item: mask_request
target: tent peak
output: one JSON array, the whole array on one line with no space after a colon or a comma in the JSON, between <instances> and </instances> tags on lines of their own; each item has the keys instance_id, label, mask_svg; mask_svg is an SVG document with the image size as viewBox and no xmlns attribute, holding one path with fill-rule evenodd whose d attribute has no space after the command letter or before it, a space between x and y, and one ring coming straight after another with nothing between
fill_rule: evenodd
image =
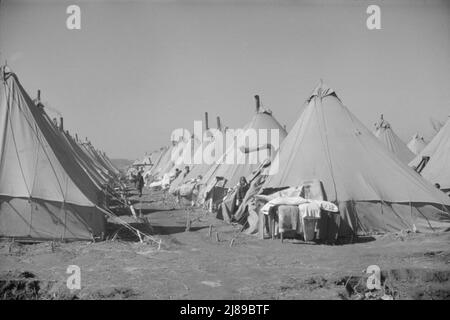
<instances>
[{"instance_id":1,"label":"tent peak","mask_svg":"<svg viewBox=\"0 0 450 320\"><path fill-rule=\"evenodd\" d=\"M380 119L379 121L375 123L375 128L376 130L381 129L391 129L391 126L389 122L385 120L383 114L380 115Z\"/></svg>"},{"instance_id":2,"label":"tent peak","mask_svg":"<svg viewBox=\"0 0 450 320\"><path fill-rule=\"evenodd\" d=\"M310 101L314 98L317 97L321 98L321 99L327 96L332 95L339 99L336 94L334 89L329 86L325 83L324 82L321 78L318 84L313 91L309 97L307 101L309 102Z\"/></svg>"},{"instance_id":3,"label":"tent peak","mask_svg":"<svg viewBox=\"0 0 450 320\"><path fill-rule=\"evenodd\" d=\"M7 64L5 62L5 65L1 66L0 67L1 79L2 81L6 81L9 76L14 75L15 75ZM17 80L17 75L16 78Z\"/></svg>"}]
</instances>

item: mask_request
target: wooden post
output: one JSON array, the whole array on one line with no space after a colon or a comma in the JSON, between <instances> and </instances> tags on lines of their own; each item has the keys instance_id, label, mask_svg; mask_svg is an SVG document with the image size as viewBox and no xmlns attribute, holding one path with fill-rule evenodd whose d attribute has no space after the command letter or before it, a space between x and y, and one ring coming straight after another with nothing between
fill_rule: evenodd
<instances>
[{"instance_id":1,"label":"wooden post","mask_svg":"<svg viewBox=\"0 0 450 320\"><path fill-rule=\"evenodd\" d=\"M212 233L212 225L210 225L209 228L208 236L211 237Z\"/></svg>"},{"instance_id":2,"label":"wooden post","mask_svg":"<svg viewBox=\"0 0 450 320\"><path fill-rule=\"evenodd\" d=\"M233 239L235 238L231 239L230 243L230 247L232 247L234 243L235 239Z\"/></svg>"},{"instance_id":3,"label":"wooden post","mask_svg":"<svg viewBox=\"0 0 450 320\"><path fill-rule=\"evenodd\" d=\"M259 210L258 216L259 214L258 221L258 231L259 237L260 239L264 239L264 229L265 225L264 221L265 219L265 215Z\"/></svg>"},{"instance_id":4,"label":"wooden post","mask_svg":"<svg viewBox=\"0 0 450 320\"><path fill-rule=\"evenodd\" d=\"M217 116L217 129L220 131L222 131L222 128L220 118L221 117Z\"/></svg>"},{"instance_id":5,"label":"wooden post","mask_svg":"<svg viewBox=\"0 0 450 320\"><path fill-rule=\"evenodd\" d=\"M260 99L259 95L255 95L254 97L256 101L256 113L259 113L260 109Z\"/></svg>"},{"instance_id":6,"label":"wooden post","mask_svg":"<svg viewBox=\"0 0 450 320\"><path fill-rule=\"evenodd\" d=\"M191 231L190 230L191 223L190 218L190 213L188 209L186 209L187 218L186 223L186 227L185 232Z\"/></svg>"},{"instance_id":7,"label":"wooden post","mask_svg":"<svg viewBox=\"0 0 450 320\"><path fill-rule=\"evenodd\" d=\"M269 225L271 237L272 241L274 239L275 229L275 223L273 215L270 212L269 215Z\"/></svg>"},{"instance_id":8,"label":"wooden post","mask_svg":"<svg viewBox=\"0 0 450 320\"><path fill-rule=\"evenodd\" d=\"M219 232L217 232L215 233L216 239L217 240L215 241L220 242L219 236Z\"/></svg>"},{"instance_id":9,"label":"wooden post","mask_svg":"<svg viewBox=\"0 0 450 320\"><path fill-rule=\"evenodd\" d=\"M208 117L208 112L205 112L205 131L209 130Z\"/></svg>"}]
</instances>

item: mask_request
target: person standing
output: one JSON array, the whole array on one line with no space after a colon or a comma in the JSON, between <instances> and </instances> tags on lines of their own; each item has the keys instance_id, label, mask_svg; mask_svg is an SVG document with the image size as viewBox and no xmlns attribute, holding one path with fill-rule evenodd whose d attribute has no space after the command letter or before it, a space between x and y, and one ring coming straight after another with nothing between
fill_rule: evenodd
<instances>
[{"instance_id":1,"label":"person standing","mask_svg":"<svg viewBox=\"0 0 450 320\"><path fill-rule=\"evenodd\" d=\"M141 171L139 171L137 177L137 188L139 192L139 197L143 196L142 195L142 191L144 186L144 181Z\"/></svg>"},{"instance_id":2,"label":"person standing","mask_svg":"<svg viewBox=\"0 0 450 320\"><path fill-rule=\"evenodd\" d=\"M238 208L241 204L250 186L250 184L249 184L244 176L241 176L237 187L236 198L236 208Z\"/></svg>"}]
</instances>

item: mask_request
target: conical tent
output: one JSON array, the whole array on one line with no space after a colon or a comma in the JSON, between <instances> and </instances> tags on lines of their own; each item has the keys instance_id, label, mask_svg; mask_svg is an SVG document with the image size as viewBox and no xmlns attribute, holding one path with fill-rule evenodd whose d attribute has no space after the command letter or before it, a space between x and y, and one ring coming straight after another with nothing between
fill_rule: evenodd
<instances>
[{"instance_id":1,"label":"conical tent","mask_svg":"<svg viewBox=\"0 0 450 320\"><path fill-rule=\"evenodd\" d=\"M144 171L143 175L144 177L149 176L153 175L152 174L153 169L159 165L164 155L168 148L166 147L164 147L152 152L150 156L151 162L152 160L152 165Z\"/></svg>"},{"instance_id":2,"label":"conical tent","mask_svg":"<svg viewBox=\"0 0 450 320\"><path fill-rule=\"evenodd\" d=\"M375 124L375 129L374 133L377 138L387 147L387 149L397 156L402 162L406 164L410 162L414 158L414 154L406 145L395 133L388 122L382 116L378 123Z\"/></svg>"},{"instance_id":3,"label":"conical tent","mask_svg":"<svg viewBox=\"0 0 450 320\"><path fill-rule=\"evenodd\" d=\"M175 153L176 155L181 149L182 151L182 142L175 142L173 141L172 143L166 150L162 156L161 159L158 164L152 167L149 172L150 175L156 177L161 177L165 174L170 172L170 170L174 167L174 163L173 158Z\"/></svg>"},{"instance_id":4,"label":"conical tent","mask_svg":"<svg viewBox=\"0 0 450 320\"><path fill-rule=\"evenodd\" d=\"M181 170L187 165L192 162L192 159L189 160L195 152L200 144L198 139L195 137L188 138L181 138L177 141L172 141L172 144L168 150L166 151L159 164L150 170L149 175L161 177L165 174L172 173L177 169Z\"/></svg>"},{"instance_id":5,"label":"conical tent","mask_svg":"<svg viewBox=\"0 0 450 320\"><path fill-rule=\"evenodd\" d=\"M145 175L156 177L160 176L164 167L166 166L169 161L170 163L172 148L173 150L174 146L172 143L172 145L165 147L162 151L159 161L146 172Z\"/></svg>"},{"instance_id":6,"label":"conical tent","mask_svg":"<svg viewBox=\"0 0 450 320\"><path fill-rule=\"evenodd\" d=\"M450 199L398 159L389 151L381 145L377 139L342 103L333 89L321 84L314 91L307 102L307 106L280 148L279 154L279 171L267 177L264 187L271 188L299 186L308 180L317 179L322 183L325 198L337 204L339 208L341 217L340 234L368 234L378 232L397 231L403 229L434 230L450 226Z\"/></svg>"},{"instance_id":7,"label":"conical tent","mask_svg":"<svg viewBox=\"0 0 450 320\"><path fill-rule=\"evenodd\" d=\"M431 183L439 183L441 187L444 191L450 191L450 118L433 139L417 156L409 165L416 167L421 161L424 156L431 157L420 174Z\"/></svg>"},{"instance_id":8,"label":"conical tent","mask_svg":"<svg viewBox=\"0 0 450 320\"><path fill-rule=\"evenodd\" d=\"M42 107L36 106L20 84L16 75L4 69L1 73L0 110L0 236L20 238L77 240L75 239L91 239L102 234L105 230L105 221L103 209L98 206L102 203L102 197L97 186L76 160L70 147L54 129Z\"/></svg>"},{"instance_id":9,"label":"conical tent","mask_svg":"<svg viewBox=\"0 0 450 320\"><path fill-rule=\"evenodd\" d=\"M181 141L179 141L170 147L170 148L164 156L164 158L161 162L159 167L155 173L157 176L161 177L165 174L169 173L173 170L175 170L176 164L176 162L182 153L185 146L185 142Z\"/></svg>"},{"instance_id":10,"label":"conical tent","mask_svg":"<svg viewBox=\"0 0 450 320\"><path fill-rule=\"evenodd\" d=\"M192 136L179 150L177 159L175 160L175 164L170 171L178 169L182 172L173 180L170 185L170 191L175 190L181 185L187 176L184 176L185 173L184 170L187 166L190 171L201 164L195 164L194 158L195 158L197 152L202 152L201 148L203 144L202 144L200 139L196 136Z\"/></svg>"},{"instance_id":11,"label":"conical tent","mask_svg":"<svg viewBox=\"0 0 450 320\"><path fill-rule=\"evenodd\" d=\"M179 148L175 151L173 156L174 160L174 165L172 169L173 170L177 168L182 171L186 166L190 168L194 165L194 156L201 144L201 140L196 136L192 135L187 141L179 143Z\"/></svg>"},{"instance_id":12,"label":"conical tent","mask_svg":"<svg viewBox=\"0 0 450 320\"><path fill-rule=\"evenodd\" d=\"M188 175L184 178L182 182L185 182L194 179L198 178L200 176L203 178L211 167L212 165L206 162L201 161L201 163L197 163L193 166ZM209 148L214 148L215 138L213 134L207 134L209 138L204 140L203 141L196 151L196 152L200 154L196 155L194 153L194 159L203 159L203 152L208 152ZM211 131L207 131L208 133ZM219 131L222 132L224 131Z\"/></svg>"},{"instance_id":13,"label":"conical tent","mask_svg":"<svg viewBox=\"0 0 450 320\"><path fill-rule=\"evenodd\" d=\"M215 183L217 177L223 177L227 180L226 187L234 187L239 181L240 177L248 177L267 159L259 159L258 151L253 151L259 148L263 149L267 147L262 144L256 147L247 144L242 138L250 136L249 131L254 130L259 133L263 129L267 130L266 135L267 138L266 145L272 143L271 139L279 139L275 142L280 144L287 135L286 131L272 115L271 111L258 111L247 125L243 129L240 135L236 136L235 139L226 150L223 156L217 162L211 166L202 181L204 184L205 190L209 190ZM241 151L248 148L254 150L249 152L243 152L246 156L238 162L237 150L240 149ZM269 146L268 152L272 158L276 150L272 150ZM244 142L241 146L239 141ZM262 141L257 142L262 143Z\"/></svg>"},{"instance_id":14,"label":"conical tent","mask_svg":"<svg viewBox=\"0 0 450 320\"><path fill-rule=\"evenodd\" d=\"M426 146L427 144L422 136L420 136L417 132L408 143L407 146L415 155L419 154Z\"/></svg>"},{"instance_id":15,"label":"conical tent","mask_svg":"<svg viewBox=\"0 0 450 320\"><path fill-rule=\"evenodd\" d=\"M163 147L151 152L149 158L150 156L150 160L153 167L154 166L158 165L164 153L167 149L167 147Z\"/></svg>"}]
</instances>

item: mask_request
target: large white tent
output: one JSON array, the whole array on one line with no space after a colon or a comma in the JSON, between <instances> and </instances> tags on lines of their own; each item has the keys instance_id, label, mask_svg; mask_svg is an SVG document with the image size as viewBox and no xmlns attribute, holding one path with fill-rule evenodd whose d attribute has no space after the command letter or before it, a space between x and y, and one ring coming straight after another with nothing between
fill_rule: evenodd
<instances>
[{"instance_id":1,"label":"large white tent","mask_svg":"<svg viewBox=\"0 0 450 320\"><path fill-rule=\"evenodd\" d=\"M63 133L57 130L41 105L35 105L19 82L17 76L5 68L1 69L0 90L0 236L19 238L79 240L91 240L95 237L100 237L105 231L105 209L103 205L101 185L101 173L95 174L83 163L90 158L77 157L73 147L69 143Z\"/></svg>"},{"instance_id":2,"label":"large white tent","mask_svg":"<svg viewBox=\"0 0 450 320\"><path fill-rule=\"evenodd\" d=\"M420 173L423 177L432 183L439 183L442 189L446 191L450 191L450 118L428 145L418 154L414 160L410 162L410 166L416 167L419 165L423 157L429 157L429 160L423 169Z\"/></svg>"},{"instance_id":3,"label":"large white tent","mask_svg":"<svg viewBox=\"0 0 450 320\"><path fill-rule=\"evenodd\" d=\"M375 125L375 129L374 134L386 147L390 151L404 163L406 164L410 162L414 158L414 154L406 145L397 135L392 128L389 122L387 122L384 118L382 114L380 119Z\"/></svg>"},{"instance_id":4,"label":"large white tent","mask_svg":"<svg viewBox=\"0 0 450 320\"><path fill-rule=\"evenodd\" d=\"M341 102L334 90L321 83L307 100L307 106L281 146L279 154L279 171L267 178L264 188L273 188L299 186L308 180L317 179L322 183L325 198L337 204L340 210L341 220L340 234L369 234L379 232L398 231L404 229L415 229L423 231L437 230L450 227L450 199L397 158L394 154L384 147L362 122Z\"/></svg>"},{"instance_id":5,"label":"large white tent","mask_svg":"<svg viewBox=\"0 0 450 320\"><path fill-rule=\"evenodd\" d=\"M226 148L223 156L219 158L217 162L211 165L203 178L204 190L209 190L216 182L216 177L221 177L226 178L226 187L234 187L239 181L240 177L249 177L254 170L258 169L261 164L269 158L274 157L277 150L272 150L273 145L265 145L255 146L250 142L244 138L250 136L249 131L258 132L262 129L267 130L267 139L266 143L276 139L276 144L281 144L287 135L286 131L273 116L271 110L261 110L258 105L257 110L249 123L246 124L240 134L242 136L235 136L235 140ZM267 152L268 156L263 159L260 157L264 156L264 152L258 153L263 148L267 148ZM238 148L244 155L241 162L238 159ZM228 162L231 157L232 161Z\"/></svg>"}]
</instances>

